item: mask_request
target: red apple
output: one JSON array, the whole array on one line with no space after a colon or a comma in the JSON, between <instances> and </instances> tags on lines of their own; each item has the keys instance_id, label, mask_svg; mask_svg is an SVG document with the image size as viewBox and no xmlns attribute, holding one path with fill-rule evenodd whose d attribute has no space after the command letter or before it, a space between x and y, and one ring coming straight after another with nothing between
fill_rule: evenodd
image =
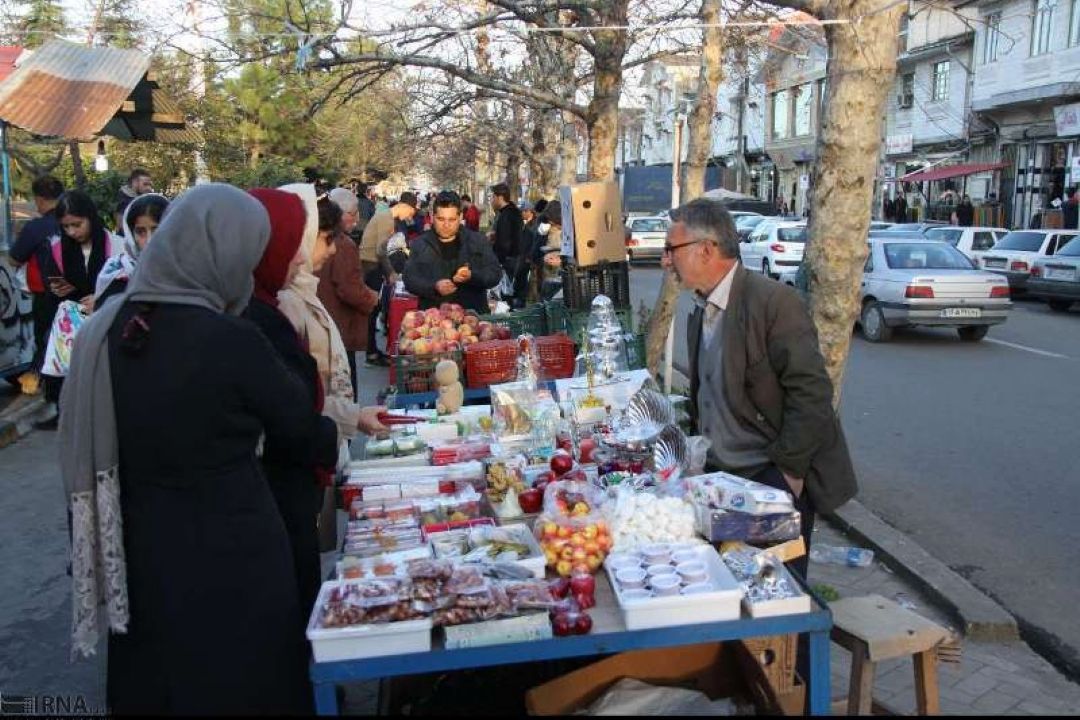
<instances>
[{"instance_id":1,"label":"red apple","mask_svg":"<svg viewBox=\"0 0 1080 720\"><path fill-rule=\"evenodd\" d=\"M590 632L593 624L590 616L587 613L583 612L576 617L574 624L574 634L582 635Z\"/></svg>"},{"instance_id":2,"label":"red apple","mask_svg":"<svg viewBox=\"0 0 1080 720\"><path fill-rule=\"evenodd\" d=\"M534 488L521 492L518 496L518 501L523 512L528 514L540 512L543 504L543 495L541 491Z\"/></svg>"},{"instance_id":3,"label":"red apple","mask_svg":"<svg viewBox=\"0 0 1080 720\"><path fill-rule=\"evenodd\" d=\"M573 459L568 453L562 452L556 452L552 457L550 461L550 467L556 478L561 477L571 471L573 467Z\"/></svg>"},{"instance_id":4,"label":"red apple","mask_svg":"<svg viewBox=\"0 0 1080 720\"><path fill-rule=\"evenodd\" d=\"M570 592L570 580L564 577L561 577L549 583L549 588L553 596L558 599L566 598Z\"/></svg>"},{"instance_id":5,"label":"red apple","mask_svg":"<svg viewBox=\"0 0 1080 720\"><path fill-rule=\"evenodd\" d=\"M593 460L593 452L596 447L596 443L594 439L590 437L585 437L579 443L579 458L581 463L591 463Z\"/></svg>"},{"instance_id":6,"label":"red apple","mask_svg":"<svg viewBox=\"0 0 1080 720\"><path fill-rule=\"evenodd\" d=\"M568 613L562 613L556 615L552 621L553 634L556 636L562 637L571 635L575 633L576 622L577 618L573 617Z\"/></svg>"},{"instance_id":7,"label":"red apple","mask_svg":"<svg viewBox=\"0 0 1080 720\"><path fill-rule=\"evenodd\" d=\"M502 325L496 325L494 329L496 338L502 340L507 340L511 338L511 332L508 326Z\"/></svg>"},{"instance_id":8,"label":"red apple","mask_svg":"<svg viewBox=\"0 0 1080 720\"><path fill-rule=\"evenodd\" d=\"M575 572L571 577L570 582L570 588L575 596L586 595L590 597L594 596L595 592L595 578L592 574Z\"/></svg>"},{"instance_id":9,"label":"red apple","mask_svg":"<svg viewBox=\"0 0 1080 720\"><path fill-rule=\"evenodd\" d=\"M582 609L589 609L596 606L595 596L585 594L581 594L574 594L574 598Z\"/></svg>"}]
</instances>

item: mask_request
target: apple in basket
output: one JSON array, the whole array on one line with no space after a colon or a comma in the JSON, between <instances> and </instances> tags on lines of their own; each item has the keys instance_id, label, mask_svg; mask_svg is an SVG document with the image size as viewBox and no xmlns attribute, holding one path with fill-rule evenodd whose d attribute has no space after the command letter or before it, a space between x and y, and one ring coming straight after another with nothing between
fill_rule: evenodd
<instances>
[{"instance_id":1,"label":"apple in basket","mask_svg":"<svg viewBox=\"0 0 1080 720\"><path fill-rule=\"evenodd\" d=\"M501 340L506 340L511 339L511 332L508 326L503 325L499 324L500 325L495 325L494 329L496 337Z\"/></svg>"},{"instance_id":2,"label":"apple in basket","mask_svg":"<svg viewBox=\"0 0 1080 720\"><path fill-rule=\"evenodd\" d=\"M413 344L413 353L419 355L429 354L431 351L431 343L427 339L419 338Z\"/></svg>"}]
</instances>

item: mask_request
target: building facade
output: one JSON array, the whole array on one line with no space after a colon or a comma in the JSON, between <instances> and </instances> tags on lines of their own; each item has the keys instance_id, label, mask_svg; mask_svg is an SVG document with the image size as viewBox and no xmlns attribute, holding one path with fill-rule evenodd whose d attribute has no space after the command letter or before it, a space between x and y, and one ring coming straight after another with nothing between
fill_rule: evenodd
<instances>
[{"instance_id":1,"label":"building facade","mask_svg":"<svg viewBox=\"0 0 1080 720\"><path fill-rule=\"evenodd\" d=\"M974 43L975 73L971 105L974 112L993 126L991 157L1003 163L997 190L1011 227L1039 226L1071 188L1080 184L1080 5L1080 0L983 0L973 4L976 18Z\"/></svg>"}]
</instances>

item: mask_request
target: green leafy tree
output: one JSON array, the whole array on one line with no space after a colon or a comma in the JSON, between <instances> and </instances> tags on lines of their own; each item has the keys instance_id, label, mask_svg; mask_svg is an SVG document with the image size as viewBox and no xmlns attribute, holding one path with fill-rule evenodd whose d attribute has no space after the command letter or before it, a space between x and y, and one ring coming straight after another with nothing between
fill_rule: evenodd
<instances>
[{"instance_id":1,"label":"green leafy tree","mask_svg":"<svg viewBox=\"0 0 1080 720\"><path fill-rule=\"evenodd\" d=\"M139 13L134 0L92 0L98 11L95 31L95 45L121 48L138 48L141 44L141 36L142 32L141 23L137 20Z\"/></svg>"},{"instance_id":2,"label":"green leafy tree","mask_svg":"<svg viewBox=\"0 0 1080 720\"><path fill-rule=\"evenodd\" d=\"M60 0L8 0L3 6L5 33L8 42L28 48L35 48L56 37L62 36L67 28L63 4Z\"/></svg>"}]
</instances>

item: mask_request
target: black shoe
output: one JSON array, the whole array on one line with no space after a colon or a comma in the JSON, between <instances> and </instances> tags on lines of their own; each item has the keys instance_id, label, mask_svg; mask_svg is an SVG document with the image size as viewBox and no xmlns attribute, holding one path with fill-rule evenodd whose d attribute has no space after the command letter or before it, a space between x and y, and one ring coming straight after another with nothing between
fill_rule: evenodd
<instances>
[{"instance_id":1,"label":"black shoe","mask_svg":"<svg viewBox=\"0 0 1080 720\"><path fill-rule=\"evenodd\" d=\"M368 366L373 366L388 367L390 363L388 358L384 353L380 353L377 355L368 355L364 363Z\"/></svg>"},{"instance_id":2,"label":"black shoe","mask_svg":"<svg viewBox=\"0 0 1080 720\"><path fill-rule=\"evenodd\" d=\"M58 428L58 415L56 415L50 419L34 423L34 427L39 430L50 431L56 431Z\"/></svg>"}]
</instances>

